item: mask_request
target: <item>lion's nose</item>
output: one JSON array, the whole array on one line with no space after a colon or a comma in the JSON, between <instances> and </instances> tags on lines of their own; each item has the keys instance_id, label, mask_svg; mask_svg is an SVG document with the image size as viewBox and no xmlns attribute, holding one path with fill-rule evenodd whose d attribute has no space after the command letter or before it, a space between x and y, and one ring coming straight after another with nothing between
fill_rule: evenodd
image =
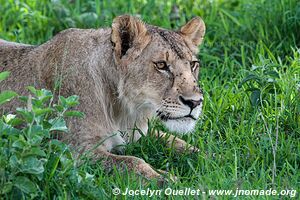
<instances>
[{"instance_id":1,"label":"lion's nose","mask_svg":"<svg viewBox=\"0 0 300 200\"><path fill-rule=\"evenodd\" d=\"M201 98L198 100L186 99L181 96L179 96L180 101L185 105L189 106L192 110L193 109L199 105L201 104L202 100L202 98Z\"/></svg>"}]
</instances>

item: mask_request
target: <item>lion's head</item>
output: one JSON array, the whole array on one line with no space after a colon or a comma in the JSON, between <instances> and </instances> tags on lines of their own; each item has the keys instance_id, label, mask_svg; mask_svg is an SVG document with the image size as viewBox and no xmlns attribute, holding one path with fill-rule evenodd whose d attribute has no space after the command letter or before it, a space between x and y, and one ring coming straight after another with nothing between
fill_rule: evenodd
<instances>
[{"instance_id":1,"label":"lion's head","mask_svg":"<svg viewBox=\"0 0 300 200\"><path fill-rule=\"evenodd\" d=\"M111 39L114 47L114 59L122 76L119 87L119 96L138 113L140 108L146 108L151 114L160 118L170 130L182 133L190 132L194 127L198 118L202 111L203 95L198 83L199 63L197 56L198 50L197 46L201 44L205 31L205 25L201 18L197 17L191 20L178 31L172 31L145 24L135 17L125 15L116 18L113 23Z\"/></svg>"}]
</instances>

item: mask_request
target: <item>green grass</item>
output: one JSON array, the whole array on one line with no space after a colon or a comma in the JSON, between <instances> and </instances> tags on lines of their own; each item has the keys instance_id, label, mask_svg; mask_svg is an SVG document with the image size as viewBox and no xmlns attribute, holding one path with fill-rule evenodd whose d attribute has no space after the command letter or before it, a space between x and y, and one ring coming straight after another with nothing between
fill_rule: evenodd
<instances>
[{"instance_id":1,"label":"green grass","mask_svg":"<svg viewBox=\"0 0 300 200\"><path fill-rule=\"evenodd\" d=\"M167 170L179 177L179 183L170 183L165 186L177 189L188 187L207 191L211 189L278 189L296 189L298 199L300 190L300 58L300 16L300 3L295 0L261 1L250 0L220 1L189 1L177 1L180 9L180 19L172 23L177 27L191 17L197 15L203 18L207 27L207 33L199 55L201 62L200 81L205 93L204 112L194 133L183 137L187 141L202 150L199 154L187 155L178 155L171 149L165 147L164 142L149 136L143 137L139 142L127 146L125 154L139 156L158 169ZM96 28L102 26L110 26L113 17L125 13L140 15L146 22L165 27L170 28L169 14L174 1L155 1L151 0L129 1L118 1L114 2L97 0L93 1L52 1L8 1L0 0L0 38L25 43L39 44L49 39L58 32L69 27ZM147 199L147 196L114 196L111 188L150 189L159 189L155 182L143 183L141 178L131 174L121 174L115 170L110 173L104 172L100 164L92 164L87 160L75 168L76 161L72 161L73 165L72 170L57 169L54 173L52 181L44 181L39 193L42 198L61 199L138 199ZM93 178L86 178L81 182L73 180L75 172L83 177L88 173ZM273 196L248 196L247 199L273 199ZM171 199L187 199L183 196L166 196ZM232 196L219 196L218 199L232 199ZM208 195L201 195L195 199L207 199ZM153 198L161 199L160 195Z\"/></svg>"}]
</instances>

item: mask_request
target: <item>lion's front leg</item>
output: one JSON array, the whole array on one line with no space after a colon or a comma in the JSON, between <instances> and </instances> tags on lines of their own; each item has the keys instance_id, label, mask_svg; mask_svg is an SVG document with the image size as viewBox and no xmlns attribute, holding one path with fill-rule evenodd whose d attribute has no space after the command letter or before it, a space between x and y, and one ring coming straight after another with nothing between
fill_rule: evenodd
<instances>
[{"instance_id":1,"label":"lion's front leg","mask_svg":"<svg viewBox=\"0 0 300 200\"><path fill-rule=\"evenodd\" d=\"M169 179L168 174L154 169L151 165L147 163L142 159L133 156L119 155L112 153L119 145L123 146L124 144L123 140L120 135L116 134L107 134L108 131L104 129L96 123L93 119L89 118L90 119L76 125L81 128L74 133L72 138L74 142L75 141L73 145L81 147L79 153L79 154L83 154L90 155L95 162L99 160L106 171L111 171L115 167L121 172L126 170L130 171L147 179L157 179L159 186L168 180L172 180L173 176Z\"/></svg>"},{"instance_id":2,"label":"lion's front leg","mask_svg":"<svg viewBox=\"0 0 300 200\"><path fill-rule=\"evenodd\" d=\"M159 170L155 171L151 165L147 163L142 159L132 156L117 155L106 151L101 149L96 149L94 152L96 156L93 158L96 160L101 160L101 161L103 165L106 170L112 170L115 166L118 170L122 171L126 170L131 171L138 175L140 175L148 180L155 179L157 180L159 185L163 184L168 180L172 181L176 181L176 178L167 176L169 175Z\"/></svg>"},{"instance_id":3,"label":"lion's front leg","mask_svg":"<svg viewBox=\"0 0 300 200\"><path fill-rule=\"evenodd\" d=\"M172 135L160 132L156 132L155 135L157 137L165 138L167 141L167 143L168 147L173 148L179 153L183 153L187 151L189 151L191 153L199 152L200 150L196 147L189 144L183 140L179 138Z\"/></svg>"}]
</instances>

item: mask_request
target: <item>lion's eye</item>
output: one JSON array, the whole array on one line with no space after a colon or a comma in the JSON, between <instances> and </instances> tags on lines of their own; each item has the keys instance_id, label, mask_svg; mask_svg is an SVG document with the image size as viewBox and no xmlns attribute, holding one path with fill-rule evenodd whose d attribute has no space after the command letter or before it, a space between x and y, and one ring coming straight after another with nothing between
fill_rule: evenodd
<instances>
[{"instance_id":1,"label":"lion's eye","mask_svg":"<svg viewBox=\"0 0 300 200\"><path fill-rule=\"evenodd\" d=\"M194 72L198 69L196 68L199 68L200 64L199 61L191 61L190 63L192 72Z\"/></svg>"},{"instance_id":2,"label":"lion's eye","mask_svg":"<svg viewBox=\"0 0 300 200\"><path fill-rule=\"evenodd\" d=\"M155 67L159 70L169 71L169 67L165 61L157 61L159 62L154 62Z\"/></svg>"}]
</instances>

